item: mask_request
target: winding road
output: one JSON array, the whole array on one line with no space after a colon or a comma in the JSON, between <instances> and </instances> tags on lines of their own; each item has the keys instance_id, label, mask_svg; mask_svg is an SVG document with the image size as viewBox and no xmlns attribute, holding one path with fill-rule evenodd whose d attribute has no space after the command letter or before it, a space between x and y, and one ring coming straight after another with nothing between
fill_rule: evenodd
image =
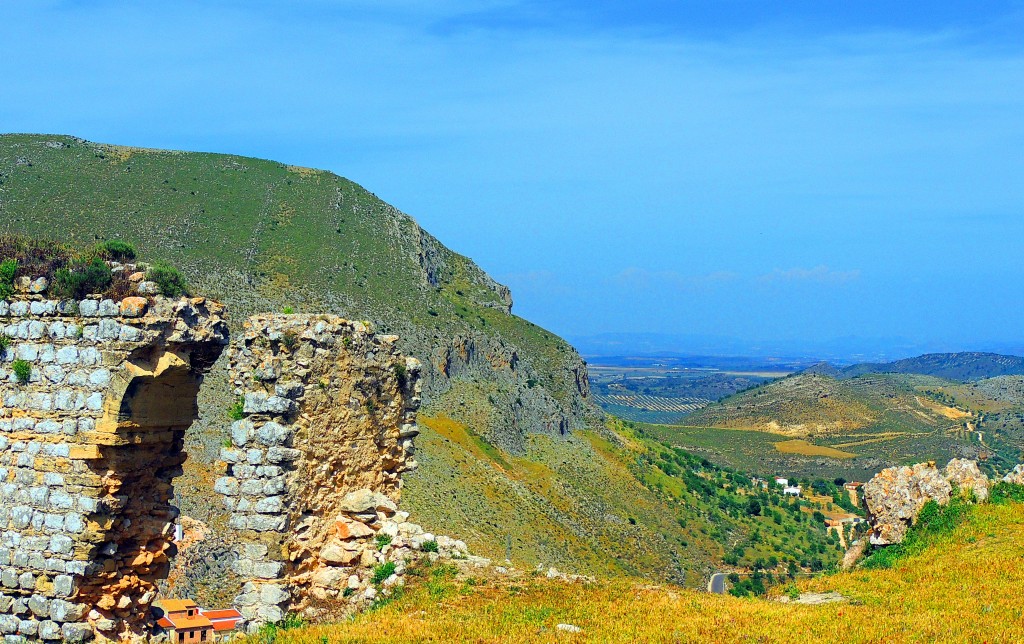
<instances>
[{"instance_id":1,"label":"winding road","mask_svg":"<svg viewBox=\"0 0 1024 644\"><path fill-rule=\"evenodd\" d=\"M712 593L721 594L725 594L726 590L725 583L728 575L724 573L716 573L711 576L708 586L708 591Z\"/></svg>"}]
</instances>

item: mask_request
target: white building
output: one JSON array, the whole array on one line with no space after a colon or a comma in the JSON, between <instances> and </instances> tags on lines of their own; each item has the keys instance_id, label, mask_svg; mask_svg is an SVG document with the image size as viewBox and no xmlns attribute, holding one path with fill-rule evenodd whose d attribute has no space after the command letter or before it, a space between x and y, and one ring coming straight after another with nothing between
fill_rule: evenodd
<instances>
[{"instance_id":1,"label":"white building","mask_svg":"<svg viewBox=\"0 0 1024 644\"><path fill-rule=\"evenodd\" d=\"M789 485L789 483L788 479L784 478L776 478L775 481L778 485L785 487Z\"/></svg>"},{"instance_id":2,"label":"white building","mask_svg":"<svg viewBox=\"0 0 1024 644\"><path fill-rule=\"evenodd\" d=\"M800 496L802 491L800 486L790 486L786 485L783 491L784 495Z\"/></svg>"}]
</instances>

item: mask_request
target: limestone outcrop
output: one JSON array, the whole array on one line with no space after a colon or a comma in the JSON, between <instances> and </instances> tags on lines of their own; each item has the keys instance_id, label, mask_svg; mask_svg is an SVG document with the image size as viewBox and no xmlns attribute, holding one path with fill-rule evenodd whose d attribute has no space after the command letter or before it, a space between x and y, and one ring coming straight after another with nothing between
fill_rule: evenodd
<instances>
[{"instance_id":1,"label":"limestone outcrop","mask_svg":"<svg viewBox=\"0 0 1024 644\"><path fill-rule=\"evenodd\" d=\"M864 485L862 495L872 529L870 539L871 545L888 545L902 542L910 526L915 522L922 507L931 499L941 504L948 503L952 489L951 485L939 472L933 463L921 463L913 466L893 467L883 470Z\"/></svg>"},{"instance_id":2,"label":"limestone outcrop","mask_svg":"<svg viewBox=\"0 0 1024 644\"><path fill-rule=\"evenodd\" d=\"M165 575L174 547L173 479L181 472L183 433L197 415L196 395L203 377L229 340L220 304L203 299L125 298L121 302L92 296L78 301L45 299L43 284L0 303L0 592L0 632L11 642L31 640L80 642L98 636L115 639L146 634L149 625L148 606L156 596L156 582Z\"/></svg>"},{"instance_id":3,"label":"limestone outcrop","mask_svg":"<svg viewBox=\"0 0 1024 644\"><path fill-rule=\"evenodd\" d=\"M947 465L943 474L945 479L958 489L960 494L965 496L972 495L977 502L983 502L989 499L989 482L988 476L981 472L976 462L968 459L952 459Z\"/></svg>"},{"instance_id":4,"label":"limestone outcrop","mask_svg":"<svg viewBox=\"0 0 1024 644\"><path fill-rule=\"evenodd\" d=\"M933 462L884 469L863 486L862 497L872 529L870 539L871 545L889 545L903 542L909 528L915 523L922 508L930 500L944 506L949 502L955 486L963 494L971 493L978 502L988 499L988 477L981 472L974 461L953 458L941 472Z\"/></svg>"},{"instance_id":5,"label":"limestone outcrop","mask_svg":"<svg viewBox=\"0 0 1024 644\"><path fill-rule=\"evenodd\" d=\"M1013 470L1003 477L1002 481L1008 483L1018 485L1024 485L1024 464L1019 464L1015 466Z\"/></svg>"}]
</instances>

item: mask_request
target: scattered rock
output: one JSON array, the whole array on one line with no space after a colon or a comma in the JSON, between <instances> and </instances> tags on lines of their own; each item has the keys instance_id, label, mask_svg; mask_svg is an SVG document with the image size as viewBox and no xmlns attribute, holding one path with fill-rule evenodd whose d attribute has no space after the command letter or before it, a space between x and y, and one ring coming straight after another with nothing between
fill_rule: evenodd
<instances>
[{"instance_id":1,"label":"scattered rock","mask_svg":"<svg viewBox=\"0 0 1024 644\"><path fill-rule=\"evenodd\" d=\"M360 514L377 511L393 514L397 511L397 506L393 501L383 494L367 489L361 489L349 493L343 498L339 506L340 511L352 514Z\"/></svg>"},{"instance_id":2,"label":"scattered rock","mask_svg":"<svg viewBox=\"0 0 1024 644\"><path fill-rule=\"evenodd\" d=\"M120 314L125 317L141 317L145 312L149 302L146 298L133 296L123 299L120 304Z\"/></svg>"},{"instance_id":3,"label":"scattered rock","mask_svg":"<svg viewBox=\"0 0 1024 644\"><path fill-rule=\"evenodd\" d=\"M802 593L795 600L785 596L778 599L781 603L790 603L810 605L819 605L847 601L846 597L837 592L826 592L822 593Z\"/></svg>"},{"instance_id":4,"label":"scattered rock","mask_svg":"<svg viewBox=\"0 0 1024 644\"><path fill-rule=\"evenodd\" d=\"M336 525L337 534L340 539L357 539L375 535L374 531L363 523L358 521L354 521L344 516L339 516Z\"/></svg>"},{"instance_id":5,"label":"scattered rock","mask_svg":"<svg viewBox=\"0 0 1024 644\"><path fill-rule=\"evenodd\" d=\"M565 623L558 623L555 628L559 631L573 633L581 633L583 629L577 626L571 624Z\"/></svg>"},{"instance_id":6,"label":"scattered rock","mask_svg":"<svg viewBox=\"0 0 1024 644\"><path fill-rule=\"evenodd\" d=\"M853 544L846 552L843 557L841 564L842 570L850 570L862 556L866 549L868 544L866 540L860 539Z\"/></svg>"},{"instance_id":7,"label":"scattered rock","mask_svg":"<svg viewBox=\"0 0 1024 644\"><path fill-rule=\"evenodd\" d=\"M148 281L141 281L136 288L137 293L141 295L156 295L160 293L160 287L156 282Z\"/></svg>"},{"instance_id":8,"label":"scattered rock","mask_svg":"<svg viewBox=\"0 0 1024 644\"><path fill-rule=\"evenodd\" d=\"M947 465L944 472L945 478L952 484L957 486L963 495L973 494L975 499L979 502L985 502L989 496L989 478L980 471L976 462L968 459L952 459Z\"/></svg>"},{"instance_id":9,"label":"scattered rock","mask_svg":"<svg viewBox=\"0 0 1024 644\"><path fill-rule=\"evenodd\" d=\"M1024 485L1024 464L1017 464L1011 472L1006 475L1002 480L1004 482L1017 485Z\"/></svg>"}]
</instances>

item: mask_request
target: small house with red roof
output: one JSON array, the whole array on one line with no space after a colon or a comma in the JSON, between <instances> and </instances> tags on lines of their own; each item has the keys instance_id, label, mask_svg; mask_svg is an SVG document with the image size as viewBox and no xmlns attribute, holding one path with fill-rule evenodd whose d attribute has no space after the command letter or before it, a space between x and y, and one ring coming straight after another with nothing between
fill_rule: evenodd
<instances>
[{"instance_id":1,"label":"small house with red roof","mask_svg":"<svg viewBox=\"0 0 1024 644\"><path fill-rule=\"evenodd\" d=\"M190 599L161 599L152 604L158 613L157 625L167 631L171 644L195 644L215 641L218 634L234 631L243 616L236 610L232 609L203 611Z\"/></svg>"}]
</instances>

